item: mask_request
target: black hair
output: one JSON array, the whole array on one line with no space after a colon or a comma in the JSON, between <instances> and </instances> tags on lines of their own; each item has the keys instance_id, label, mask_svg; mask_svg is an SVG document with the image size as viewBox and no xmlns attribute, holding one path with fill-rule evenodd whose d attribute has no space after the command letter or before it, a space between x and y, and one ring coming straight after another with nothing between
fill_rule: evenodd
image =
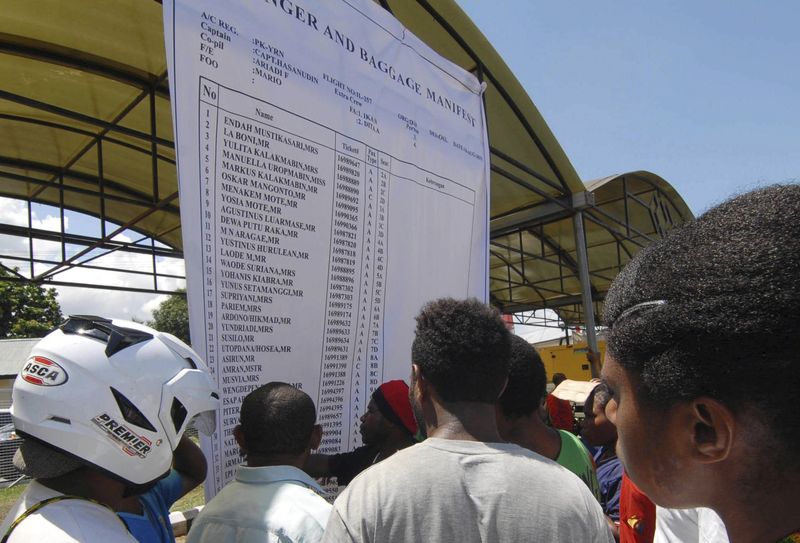
<instances>
[{"instance_id":1,"label":"black hair","mask_svg":"<svg viewBox=\"0 0 800 543\"><path fill-rule=\"evenodd\" d=\"M307 394L288 384L279 382L270 382L250 392L243 400L240 413L240 423L248 453L264 455L277 454L300 454L306 450L316 421L316 413L313 401Z\"/></svg>"},{"instance_id":2,"label":"black hair","mask_svg":"<svg viewBox=\"0 0 800 543\"><path fill-rule=\"evenodd\" d=\"M416 335L412 347L412 362L418 365L423 376L432 383L441 399L447 402L465 401L470 402L495 403L508 374L510 342L510 333L497 310L475 299L457 300L450 298L443 298L426 304L417 317Z\"/></svg>"},{"instance_id":3,"label":"black hair","mask_svg":"<svg viewBox=\"0 0 800 543\"><path fill-rule=\"evenodd\" d=\"M563 373L557 372L559 373L554 373L552 377L552 382L556 387L561 384L561 383L567 379L565 374Z\"/></svg>"},{"instance_id":4,"label":"black hair","mask_svg":"<svg viewBox=\"0 0 800 543\"><path fill-rule=\"evenodd\" d=\"M800 386L800 226L800 185L782 185L761 189L730 199L642 250L615 279L605 300L604 321L609 328L608 349L613 358L636 378L640 398L656 408L664 409L676 402L709 395L737 413L740 409L756 409L760 419L789 450L800 453L800 420L796 414L796 394Z\"/></svg>"},{"instance_id":5,"label":"black hair","mask_svg":"<svg viewBox=\"0 0 800 543\"><path fill-rule=\"evenodd\" d=\"M507 386L498 401L504 415L507 419L515 419L525 416L529 416L537 410L546 394L546 374L544 366L539 354L528 342L518 336L511 335L511 351Z\"/></svg>"}]
</instances>

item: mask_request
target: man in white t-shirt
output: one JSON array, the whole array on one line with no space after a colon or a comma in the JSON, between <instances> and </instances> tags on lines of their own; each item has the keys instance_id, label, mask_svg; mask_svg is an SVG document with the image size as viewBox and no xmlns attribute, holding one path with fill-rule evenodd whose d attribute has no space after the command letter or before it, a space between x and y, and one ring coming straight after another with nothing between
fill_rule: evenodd
<instances>
[{"instance_id":1,"label":"man in white t-shirt","mask_svg":"<svg viewBox=\"0 0 800 543\"><path fill-rule=\"evenodd\" d=\"M33 478L0 527L0 535L10 543L30 542L65 543L77 542L130 543L136 541L113 510L119 506L124 496L143 492L169 472L174 450L192 419L200 431L213 432L214 413L220 401L202 359L179 339L136 323L77 315L36 344L13 386L11 411L16 430L25 440L13 459L19 470Z\"/></svg>"},{"instance_id":2,"label":"man in white t-shirt","mask_svg":"<svg viewBox=\"0 0 800 543\"><path fill-rule=\"evenodd\" d=\"M440 299L425 306L417 319L416 335L412 349L411 401L420 424L424 424L429 437L423 442L400 451L358 475L336 501L322 541L333 542L382 542L456 541L460 543L485 542L613 542L599 505L581 479L556 463L520 446L502 442L495 421L495 404L507 381L511 337L497 311L476 300Z\"/></svg>"}]
</instances>

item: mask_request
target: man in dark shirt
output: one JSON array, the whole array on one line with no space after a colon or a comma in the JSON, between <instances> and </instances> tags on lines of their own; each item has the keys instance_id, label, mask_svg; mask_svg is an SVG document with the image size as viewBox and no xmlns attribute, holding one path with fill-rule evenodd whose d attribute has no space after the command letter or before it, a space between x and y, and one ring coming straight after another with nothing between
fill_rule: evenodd
<instances>
[{"instance_id":1,"label":"man in dark shirt","mask_svg":"<svg viewBox=\"0 0 800 543\"><path fill-rule=\"evenodd\" d=\"M399 450L414 444L417 427L408 397L408 386L401 379L383 383L373 394L366 411L361 418L360 431L364 445L350 452L332 455L311 454L303 469L313 477L325 477L336 476L339 486L345 486L357 475L369 466L390 456Z\"/></svg>"}]
</instances>

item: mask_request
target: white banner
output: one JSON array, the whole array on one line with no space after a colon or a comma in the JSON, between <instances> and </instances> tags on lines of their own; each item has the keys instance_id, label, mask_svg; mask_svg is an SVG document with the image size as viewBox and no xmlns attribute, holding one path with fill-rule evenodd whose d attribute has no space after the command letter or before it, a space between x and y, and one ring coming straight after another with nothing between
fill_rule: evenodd
<instances>
[{"instance_id":1,"label":"white banner","mask_svg":"<svg viewBox=\"0 0 800 543\"><path fill-rule=\"evenodd\" d=\"M216 435L204 445L211 461L209 497L231 479L241 458L232 434L242 398L259 385L274 380L293 383L313 396L325 433L320 452L333 453L360 446L359 420L374 389L385 380L401 378L408 382L415 315L426 301L442 296L487 298L487 253L489 158L480 83L470 74L437 55L371 0L332 0L323 2L178 0L164 3L166 41L180 181L180 201L193 344L212 368L223 398Z\"/></svg>"}]
</instances>

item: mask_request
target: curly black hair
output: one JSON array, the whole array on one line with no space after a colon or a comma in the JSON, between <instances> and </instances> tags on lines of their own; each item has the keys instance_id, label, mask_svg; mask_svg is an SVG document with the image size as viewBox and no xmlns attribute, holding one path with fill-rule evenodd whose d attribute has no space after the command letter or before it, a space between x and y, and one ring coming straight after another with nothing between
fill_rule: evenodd
<instances>
[{"instance_id":1,"label":"curly black hair","mask_svg":"<svg viewBox=\"0 0 800 543\"><path fill-rule=\"evenodd\" d=\"M553 374L552 378L552 382L555 387L558 387L563 381L567 380L566 375L563 373L558 372Z\"/></svg>"},{"instance_id":2,"label":"curly black hair","mask_svg":"<svg viewBox=\"0 0 800 543\"><path fill-rule=\"evenodd\" d=\"M778 185L754 191L728 200L642 250L616 278L605 300L604 321L609 328L608 349L615 360L639 379L639 397L654 407L664 409L677 402L709 395L736 411L756 408L761 419L789 449L800 453L800 419L796 414L796 396L800 384L800 185Z\"/></svg>"},{"instance_id":3,"label":"curly black hair","mask_svg":"<svg viewBox=\"0 0 800 543\"><path fill-rule=\"evenodd\" d=\"M433 384L438 395L446 402L470 402L495 403L507 377L511 335L497 310L475 299L457 300L450 298L443 298L426 304L417 317L416 335L412 347L412 361L419 366L423 376Z\"/></svg>"},{"instance_id":4,"label":"curly black hair","mask_svg":"<svg viewBox=\"0 0 800 543\"><path fill-rule=\"evenodd\" d=\"M307 448L316 420L316 410L312 399L304 392L287 383L271 382L251 391L243 400L240 412L240 422L246 448L250 454L268 455L273 454L300 454Z\"/></svg>"},{"instance_id":5,"label":"curly black hair","mask_svg":"<svg viewBox=\"0 0 800 543\"><path fill-rule=\"evenodd\" d=\"M499 399L498 403L505 417L509 419L516 419L529 416L539 408L546 393L546 373L544 365L538 352L526 341L519 336L511 335L511 350L508 381L507 385Z\"/></svg>"}]
</instances>

